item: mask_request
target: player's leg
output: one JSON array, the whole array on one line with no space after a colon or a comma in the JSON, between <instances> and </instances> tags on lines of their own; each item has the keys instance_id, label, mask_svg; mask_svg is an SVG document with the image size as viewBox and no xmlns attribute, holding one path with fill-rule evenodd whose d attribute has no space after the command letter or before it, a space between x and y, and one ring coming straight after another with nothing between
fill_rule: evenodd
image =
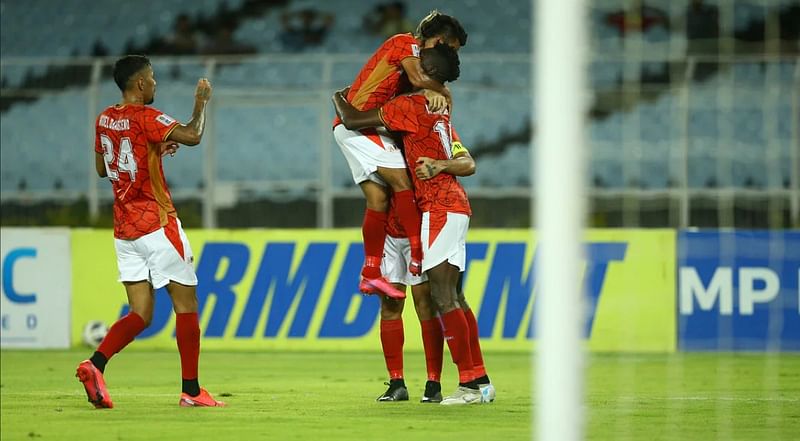
<instances>
[{"instance_id":1,"label":"player's leg","mask_svg":"<svg viewBox=\"0 0 800 441\"><path fill-rule=\"evenodd\" d=\"M361 272L362 280L359 286L359 290L364 293L380 293L393 298L405 298L405 293L396 289L382 276L381 269L382 256L386 240L386 226L389 201L389 190L383 185L377 182L380 178L374 179L370 178L360 183L359 185L366 198L367 206L362 227L362 233L365 256L365 262Z\"/></svg>"},{"instance_id":2,"label":"player's leg","mask_svg":"<svg viewBox=\"0 0 800 441\"><path fill-rule=\"evenodd\" d=\"M115 322L94 353L90 358L80 363L76 371L76 377L82 382L89 401L97 408L113 408L113 403L106 387L103 374L107 363L111 357L122 350L140 333L149 325L152 318L154 301L153 288L147 280L137 282L123 282L125 286L129 305L129 313Z\"/></svg>"},{"instance_id":3,"label":"player's leg","mask_svg":"<svg viewBox=\"0 0 800 441\"><path fill-rule=\"evenodd\" d=\"M383 353L390 379L387 390L376 401L408 401L408 392L404 381L403 368L403 356L404 334L402 314L405 303L403 299L395 299L383 296L381 300L380 323L380 336ZM406 239L387 236L385 243L381 265L382 277L392 284L394 288L402 292L407 291L404 283L407 272L405 260L403 256L403 248L408 246Z\"/></svg>"},{"instance_id":4,"label":"player's leg","mask_svg":"<svg viewBox=\"0 0 800 441\"><path fill-rule=\"evenodd\" d=\"M125 240L115 239L115 245L119 274L119 280L124 284L129 306L129 313L115 322L93 355L79 364L76 370L76 376L83 384L89 401L93 403L96 408L112 408L113 404L106 388L103 373L108 360L126 346L143 330L148 326L151 320L154 302L153 288L149 281L149 271L146 264L146 254L143 249L141 238L134 240Z\"/></svg>"},{"instance_id":5,"label":"player's leg","mask_svg":"<svg viewBox=\"0 0 800 441\"><path fill-rule=\"evenodd\" d=\"M409 271L414 275L421 275L421 263L423 256L420 238L421 215L417 206L414 194L413 185L408 173L407 169L404 164L402 168L396 168L378 167L377 173L392 189L394 197L398 220L403 227L409 240L411 247L411 261L409 267Z\"/></svg>"},{"instance_id":6,"label":"player's leg","mask_svg":"<svg viewBox=\"0 0 800 441\"><path fill-rule=\"evenodd\" d=\"M223 406L224 403L217 401L204 389L199 386L198 373L201 334L199 325L198 304L196 293L196 286L185 285L171 280L166 287L171 298L176 316L176 340L179 352L181 363L182 393L180 401L180 406L195 406L210 407Z\"/></svg>"},{"instance_id":7,"label":"player's leg","mask_svg":"<svg viewBox=\"0 0 800 441\"><path fill-rule=\"evenodd\" d=\"M181 361L182 393L179 402L180 406L194 407L192 406L209 407L223 406L224 402L218 402L203 388L199 387L198 372L201 333L199 326L198 303L196 292L197 279L193 266L193 251L178 219L169 218L168 224L158 231L147 245L150 252L148 262L154 287L165 287L171 298L176 316L176 339Z\"/></svg>"},{"instance_id":8,"label":"player's leg","mask_svg":"<svg viewBox=\"0 0 800 441\"><path fill-rule=\"evenodd\" d=\"M443 360L443 352L444 340L442 332L442 326L430 295L430 283L426 281L411 286L412 295L416 312L421 324L423 346L426 360L427 380L421 403L438 403L442 401L441 388L441 376Z\"/></svg>"},{"instance_id":9,"label":"player's leg","mask_svg":"<svg viewBox=\"0 0 800 441\"><path fill-rule=\"evenodd\" d=\"M362 233L364 246L365 264L361 271L363 279L359 287L360 291L364 293L375 293L379 292L392 297L405 298L404 294L397 291L387 282L381 278L380 269L380 263L386 234L385 231L389 197L389 191L386 185L376 173L378 167L384 160L384 150L376 142L384 143L384 138L377 135L370 137L364 135L360 132L348 130L341 124L334 127L334 137L350 168L353 180L361 189L365 197L367 206L362 224ZM393 146L391 139L385 137L385 141Z\"/></svg>"},{"instance_id":10,"label":"player's leg","mask_svg":"<svg viewBox=\"0 0 800 441\"><path fill-rule=\"evenodd\" d=\"M485 367L480 342L479 330L476 318L464 295L463 288L463 272L461 272L458 279L457 288L459 302L464 313L469 327L469 333L471 354L474 366L474 374L482 394L482 402L493 402L496 397L496 391L490 380Z\"/></svg>"},{"instance_id":11,"label":"player's leg","mask_svg":"<svg viewBox=\"0 0 800 441\"><path fill-rule=\"evenodd\" d=\"M443 335L449 347L453 361L457 366L459 374L459 386L454 393L443 399L442 404L446 405L459 404L470 404L480 402L481 398L478 385L475 380L469 342L469 328L463 311L460 307L456 291L456 286L459 268L445 261L427 271L431 287L431 296L441 317L444 328Z\"/></svg>"},{"instance_id":12,"label":"player's leg","mask_svg":"<svg viewBox=\"0 0 800 441\"><path fill-rule=\"evenodd\" d=\"M469 343L469 330L464 313L460 306L457 293L457 283L460 271L465 270L466 258L465 239L469 221L468 216L455 213L427 212L422 215L421 237L424 250L423 268L429 280L432 300L441 318L444 329L443 333L459 372L459 387L451 396L443 398L442 405L478 403L482 399L474 375Z\"/></svg>"},{"instance_id":13,"label":"player's leg","mask_svg":"<svg viewBox=\"0 0 800 441\"><path fill-rule=\"evenodd\" d=\"M359 184L366 200L366 208L362 226L362 235L364 244L365 260L361 275L367 279L375 279L381 277L381 260L385 242L387 214L390 196L387 188L371 180L366 180Z\"/></svg>"},{"instance_id":14,"label":"player's leg","mask_svg":"<svg viewBox=\"0 0 800 441\"><path fill-rule=\"evenodd\" d=\"M402 316L404 300L381 296L381 307L380 338L385 361L390 378L387 391L377 398L377 401L382 402L407 401L409 397L403 374L403 356L404 334ZM399 290L405 292L405 285L398 283L393 283L394 287Z\"/></svg>"},{"instance_id":15,"label":"player's leg","mask_svg":"<svg viewBox=\"0 0 800 441\"><path fill-rule=\"evenodd\" d=\"M127 295L129 307L129 312L114 323L90 360L103 373L106 365L113 356L127 346L140 333L149 325L152 319L154 304L154 289L148 280L133 282L123 282Z\"/></svg>"}]
</instances>

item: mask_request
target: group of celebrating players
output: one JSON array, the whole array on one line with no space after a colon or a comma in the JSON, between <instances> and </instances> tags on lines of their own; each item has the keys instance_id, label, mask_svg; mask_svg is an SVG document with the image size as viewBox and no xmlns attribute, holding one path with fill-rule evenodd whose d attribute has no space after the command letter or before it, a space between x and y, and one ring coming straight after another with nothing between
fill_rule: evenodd
<instances>
[{"instance_id":1,"label":"group of celebrating players","mask_svg":"<svg viewBox=\"0 0 800 441\"><path fill-rule=\"evenodd\" d=\"M434 11L422 20L414 34L398 34L385 41L364 65L352 85L334 94L334 136L350 167L353 178L366 196L366 209L362 229L365 256L360 292L381 295L381 342L391 382L377 401L404 401L410 399L403 375L403 310L406 287L410 286L422 333L428 378L421 402L448 405L469 404L494 401L495 390L486 373L479 342L477 322L463 295L461 284L466 261L465 242L471 210L467 196L456 177L474 174L476 164L450 125L452 101L445 83L455 81L461 72L457 49L466 44L467 34L456 18ZM105 109L97 118L95 148L97 173L110 179L114 193L114 234L120 281L125 285L130 312L113 324L93 355L79 364L75 375L83 384L90 402L97 408L114 407L102 376L107 362L149 325L153 314L154 290L166 286L176 314L176 338L181 361L182 390L180 406L224 407L198 384L200 334L193 255L174 208L160 161L165 154L175 155L179 144L196 145L201 141L205 124L205 110L213 88L205 78L198 81L192 118L186 125L151 107L157 87L149 60L142 56L125 56L114 65L114 80L122 92L122 102ZM459 375L458 388L445 398L440 391L444 340L448 345Z\"/></svg>"}]
</instances>

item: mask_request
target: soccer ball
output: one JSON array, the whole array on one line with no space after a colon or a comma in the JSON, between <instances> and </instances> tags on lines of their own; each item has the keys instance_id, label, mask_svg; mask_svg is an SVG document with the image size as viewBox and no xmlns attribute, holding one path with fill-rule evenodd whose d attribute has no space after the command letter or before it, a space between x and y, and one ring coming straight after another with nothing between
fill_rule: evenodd
<instances>
[{"instance_id":1,"label":"soccer ball","mask_svg":"<svg viewBox=\"0 0 800 441\"><path fill-rule=\"evenodd\" d=\"M108 332L108 328L104 322L96 320L92 320L85 325L82 332L82 338L84 343L92 348L96 348L101 342Z\"/></svg>"}]
</instances>

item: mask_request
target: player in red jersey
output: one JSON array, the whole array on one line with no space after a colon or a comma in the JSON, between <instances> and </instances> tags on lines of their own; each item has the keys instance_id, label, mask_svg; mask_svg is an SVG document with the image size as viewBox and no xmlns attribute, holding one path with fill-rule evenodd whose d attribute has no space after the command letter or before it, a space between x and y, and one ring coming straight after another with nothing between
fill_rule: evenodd
<instances>
[{"instance_id":1,"label":"player in red jersey","mask_svg":"<svg viewBox=\"0 0 800 441\"><path fill-rule=\"evenodd\" d=\"M430 296L430 287L426 274L414 275L409 272L410 244L406 234L397 216L393 197L390 201L387 223L387 234L381 266L382 274L394 287L403 292L410 286L417 316L420 321L423 345L426 360L427 380L421 403L438 403L442 400L440 383L443 353L443 336L441 326ZM382 296L381 301L380 339L390 380L388 390L376 399L380 402L406 401L410 397L404 380L403 359L404 331L402 317L405 300Z\"/></svg>"},{"instance_id":2,"label":"player in red jersey","mask_svg":"<svg viewBox=\"0 0 800 441\"><path fill-rule=\"evenodd\" d=\"M112 408L113 404L106 388L103 374L107 361L125 347L148 326L152 318L154 303L154 290L165 286L171 298L176 316L176 338L181 360L182 392L179 404L186 407L224 406L198 384L198 369L200 334L196 290L197 280L193 267L193 254L176 214L162 169L161 157L164 152L174 152L178 144L198 145L204 132L206 105L210 98L212 89L207 79L199 79L196 90L192 119L185 125L149 105L154 101L156 83L150 61L144 56L129 55L118 60L114 66L114 80L122 92L122 102L107 108L97 117L95 146L96 169L99 176L110 178L114 195L114 234L120 281L125 285L130 312L114 323L92 357L78 364L76 375L83 384L89 400L97 408Z\"/></svg>"},{"instance_id":3,"label":"player in red jersey","mask_svg":"<svg viewBox=\"0 0 800 441\"><path fill-rule=\"evenodd\" d=\"M358 131L345 129L338 117L334 120L334 136L350 166L354 182L359 185L365 195L367 204L362 227L365 257L360 290L366 293L377 291L392 297L404 298L405 294L394 289L380 274L381 254L385 237L386 212L388 208L389 187L394 193L399 218L407 233L411 246L410 270L414 275L421 272L422 249L419 238L420 216L415 208L413 188L401 153L388 133L383 127L365 129ZM449 44L457 49L466 44L467 34L455 18L434 11L421 22L415 35L399 34L388 39L374 53L361 70L347 93L347 100L360 110L377 109L397 94L409 91L414 87L434 90L449 97L449 92L443 84L432 79L422 70L418 56L420 48L427 48L439 43Z\"/></svg>"},{"instance_id":4,"label":"player in red jersey","mask_svg":"<svg viewBox=\"0 0 800 441\"><path fill-rule=\"evenodd\" d=\"M443 399L442 404L468 404L493 400L494 389L486 375L478 340L477 323L468 305L458 294L459 273L465 269L465 241L471 209L465 191L455 177L474 174L475 162L466 150L454 152L448 111L434 112L427 107L425 97L419 93L395 97L379 109L360 111L347 102L341 92L334 95L334 105L345 126L352 129L381 125L402 133L408 167L415 168L414 179L415 192L422 215L421 239L424 253L422 268L429 278L432 297L443 322L444 332L459 372L459 386L454 394ZM454 49L444 44L438 44L421 52L422 65L428 75L443 82L455 80L460 75L458 56Z\"/></svg>"}]
</instances>

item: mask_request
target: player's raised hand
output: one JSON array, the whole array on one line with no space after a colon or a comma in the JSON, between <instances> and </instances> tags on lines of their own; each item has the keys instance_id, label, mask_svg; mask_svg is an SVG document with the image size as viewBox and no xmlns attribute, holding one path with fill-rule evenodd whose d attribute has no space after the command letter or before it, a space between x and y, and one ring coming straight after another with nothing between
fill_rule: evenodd
<instances>
[{"instance_id":1,"label":"player's raised hand","mask_svg":"<svg viewBox=\"0 0 800 441\"><path fill-rule=\"evenodd\" d=\"M173 141L160 142L162 143L157 144L157 148L159 149L160 154L162 157L167 155L174 156L176 152L177 152L179 148L179 144Z\"/></svg>"},{"instance_id":2,"label":"player's raised hand","mask_svg":"<svg viewBox=\"0 0 800 441\"><path fill-rule=\"evenodd\" d=\"M415 174L419 180L427 180L431 179L440 173L444 169L437 160L427 157L419 157L416 162Z\"/></svg>"},{"instance_id":3,"label":"player's raised hand","mask_svg":"<svg viewBox=\"0 0 800 441\"><path fill-rule=\"evenodd\" d=\"M195 93L195 98L202 101L207 102L211 97L212 91L212 87L210 83L207 78L199 78Z\"/></svg>"},{"instance_id":4,"label":"player's raised hand","mask_svg":"<svg viewBox=\"0 0 800 441\"><path fill-rule=\"evenodd\" d=\"M429 110L434 113L439 113L446 109L449 106L447 97L435 91L428 89L423 89L423 95L425 96Z\"/></svg>"}]
</instances>

